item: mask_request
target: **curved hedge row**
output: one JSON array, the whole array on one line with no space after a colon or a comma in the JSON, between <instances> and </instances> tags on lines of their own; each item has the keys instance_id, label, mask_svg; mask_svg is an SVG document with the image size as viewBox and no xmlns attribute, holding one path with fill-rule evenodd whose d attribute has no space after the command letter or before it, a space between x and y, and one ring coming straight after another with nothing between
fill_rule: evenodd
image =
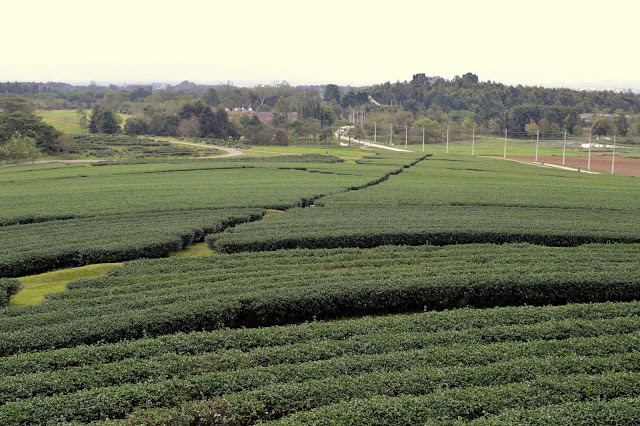
<instances>
[{"instance_id":1,"label":"curved hedge row","mask_svg":"<svg viewBox=\"0 0 640 426\"><path fill-rule=\"evenodd\" d=\"M301 347L306 346L315 354L303 359L310 361L317 359L317 354L326 354L326 347L335 341L338 345L336 354L346 354L367 348L366 353L381 353L402 349L416 349L447 345L494 342L562 340L568 337L591 338L605 334L614 335L639 331L640 302L530 307L509 307L478 310L468 308L444 311L433 311L410 315L395 315L326 322L316 322L267 328L239 329L225 329L208 332L183 333L114 343L58 349L52 351L23 353L0 358L0 376L47 372L69 368L93 366L135 359L147 359L171 354L194 355L228 352L228 356L220 355L220 365L232 369L239 365L246 365L251 352L255 350L265 366L271 358L281 362L281 357L265 356L267 351L283 349L290 360L302 354ZM292 344L297 349L291 351Z\"/></svg>"},{"instance_id":2,"label":"curved hedge row","mask_svg":"<svg viewBox=\"0 0 640 426\"><path fill-rule=\"evenodd\" d=\"M19 291L21 285L19 281L15 279L0 278L0 307L4 307L8 305L11 297Z\"/></svg>"},{"instance_id":3,"label":"curved hedge row","mask_svg":"<svg viewBox=\"0 0 640 426\"><path fill-rule=\"evenodd\" d=\"M136 279L127 280L124 274L108 277L111 286L102 288L102 295L83 299L53 299L43 306L6 311L5 315L21 314L0 324L0 354L65 347L102 341L113 342L125 338L138 338L184 331L211 330L226 327L255 327L346 316L472 307L561 304L569 303L637 300L640 293L639 246L593 246L576 249L563 249L528 246L451 246L436 250L430 247L387 247L367 252L371 267L362 266L354 271L343 266L344 255L356 256L363 250L349 249L330 250L320 253L302 250L261 254L221 255L205 259L185 259L173 265L203 265L210 270L192 281L190 272L182 273L182 284L175 287L175 278L166 282L167 269L153 273L156 263L136 262L130 276L144 278L146 289L139 288ZM262 270L260 275L248 280L241 272L246 272L246 263ZM280 259L297 262L299 270L283 270ZM319 259L315 265L299 260L317 255ZM402 256L411 266L397 262ZM84 280L88 287L93 280ZM95 279L99 286L103 279ZM33 327L39 321L43 326Z\"/></svg>"},{"instance_id":4,"label":"curved hedge row","mask_svg":"<svg viewBox=\"0 0 640 426\"><path fill-rule=\"evenodd\" d=\"M455 169L448 160L433 157L378 185L359 191L334 194L320 199L314 209L292 209L263 223L246 224L207 238L207 244L213 249L227 253L298 248L373 247L387 244L436 245L482 243L498 244L524 242L541 245L567 247L590 243L640 243L640 189L633 180L617 176L586 176L565 171L545 169L491 159L457 158Z\"/></svg>"},{"instance_id":5,"label":"curved hedge row","mask_svg":"<svg viewBox=\"0 0 640 426\"><path fill-rule=\"evenodd\" d=\"M164 257L196 241L201 241L206 234L220 231L226 227L261 218L265 211L261 209L222 209L218 210L165 212L130 215L115 215L92 218L74 219L0 227L0 239L4 243L0 249L0 276L17 277L66 267L79 266L96 263L115 262L134 259Z\"/></svg>"}]
</instances>

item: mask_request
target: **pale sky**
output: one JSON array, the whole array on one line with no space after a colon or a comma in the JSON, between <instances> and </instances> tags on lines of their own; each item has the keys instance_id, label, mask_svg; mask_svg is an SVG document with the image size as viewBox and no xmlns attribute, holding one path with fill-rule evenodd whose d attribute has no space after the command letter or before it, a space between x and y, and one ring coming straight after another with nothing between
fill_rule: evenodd
<instances>
[{"instance_id":1,"label":"pale sky","mask_svg":"<svg viewBox=\"0 0 640 426\"><path fill-rule=\"evenodd\" d=\"M97 2L68 0L6 0L0 9L2 24L0 28L0 81L60 81L78 83L178 82L184 80L212 84L229 81L241 86L286 79L291 85L334 83L342 85L364 85L409 80L417 72L449 78L469 72L477 74L482 81L490 80L511 84L554 86L601 82L635 82L640 89L640 53L637 47L640 36L640 2L634 0L598 2L569 0L509 1L405 1L324 0L319 2L281 0L195 1L166 2L139 0Z\"/></svg>"}]
</instances>

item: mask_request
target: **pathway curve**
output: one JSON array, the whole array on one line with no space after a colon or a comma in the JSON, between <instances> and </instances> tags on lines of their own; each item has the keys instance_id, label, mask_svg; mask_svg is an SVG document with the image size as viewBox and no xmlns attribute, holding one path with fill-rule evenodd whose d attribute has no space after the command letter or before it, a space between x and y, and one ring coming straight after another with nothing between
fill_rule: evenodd
<instances>
[{"instance_id":1,"label":"pathway curve","mask_svg":"<svg viewBox=\"0 0 640 426\"><path fill-rule=\"evenodd\" d=\"M200 144L169 140L162 140L156 139L156 141L167 142L175 144L189 145L206 148L215 148L228 153L220 156L196 157L200 159L208 159L225 158L244 155L244 152L231 148L219 146ZM108 161L101 159L83 159L81 160L41 160L12 164L0 165L0 168L13 167L37 164L60 163L94 163Z\"/></svg>"},{"instance_id":2,"label":"pathway curve","mask_svg":"<svg viewBox=\"0 0 640 426\"><path fill-rule=\"evenodd\" d=\"M156 141L167 142L175 144L178 144L194 146L208 148L213 148L221 150L227 152L226 155L211 157L198 157L201 158L224 158L236 156L244 155L244 152L231 148L213 145L200 144L194 143L169 140L156 139Z\"/></svg>"},{"instance_id":3,"label":"pathway curve","mask_svg":"<svg viewBox=\"0 0 640 426\"><path fill-rule=\"evenodd\" d=\"M398 148L380 144L373 143L353 138L350 139L353 143L357 143L366 146L377 148L384 149L401 152L412 152L412 151L405 149ZM336 133L337 137L342 140L350 140L342 134L348 131L348 130L354 126L342 126Z\"/></svg>"}]
</instances>

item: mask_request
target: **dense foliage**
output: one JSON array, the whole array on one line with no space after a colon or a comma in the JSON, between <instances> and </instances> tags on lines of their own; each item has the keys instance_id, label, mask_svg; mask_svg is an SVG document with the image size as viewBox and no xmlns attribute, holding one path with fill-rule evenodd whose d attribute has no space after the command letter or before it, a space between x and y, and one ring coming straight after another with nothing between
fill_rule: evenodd
<instances>
[{"instance_id":1,"label":"dense foliage","mask_svg":"<svg viewBox=\"0 0 640 426\"><path fill-rule=\"evenodd\" d=\"M23 136L33 138L39 147L51 149L56 146L56 140L60 133L51 126L42 122L41 118L31 114L18 113L8 113L0 112L0 145L7 143L12 136L17 132Z\"/></svg>"},{"instance_id":2,"label":"dense foliage","mask_svg":"<svg viewBox=\"0 0 640 426\"><path fill-rule=\"evenodd\" d=\"M0 210L0 277L72 264L161 256L236 222L257 219L269 207L288 211L234 227L209 239L212 244L227 251L276 249L284 247L374 246L222 253L192 258L138 259L111 270L103 277L72 281L65 292L49 296L43 304L26 307L12 306L0 309L0 425L102 422L113 424L254 424L264 422L287 424L481 424L574 423L634 424L640 411L640 302L640 244L581 244L587 242L638 241L638 189L634 179L551 170L488 159L385 153L347 162L327 155L167 162L96 167L48 165L0 170L0 198L13 208ZM108 147L125 147L132 138L99 135ZM14 292L18 281L0 278L0 296ZM508 241L523 241L568 247L553 247ZM460 244L479 241L503 244ZM421 245L427 240L445 246Z\"/></svg>"},{"instance_id":3,"label":"dense foliage","mask_svg":"<svg viewBox=\"0 0 640 426\"><path fill-rule=\"evenodd\" d=\"M113 135L102 134L98 135L75 135L73 138L78 147L70 151L74 153L86 154L93 157L104 158L111 158L115 157L124 158L149 158L188 157L214 156L223 153L215 148L201 148L188 145L171 143L167 141L135 137L124 135Z\"/></svg>"}]
</instances>

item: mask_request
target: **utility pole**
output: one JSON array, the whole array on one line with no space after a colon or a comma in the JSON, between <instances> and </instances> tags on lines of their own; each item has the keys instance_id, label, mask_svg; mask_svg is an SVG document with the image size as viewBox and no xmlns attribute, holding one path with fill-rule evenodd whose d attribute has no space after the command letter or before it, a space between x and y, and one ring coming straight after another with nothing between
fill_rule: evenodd
<instances>
[{"instance_id":1,"label":"utility pole","mask_svg":"<svg viewBox=\"0 0 640 426\"><path fill-rule=\"evenodd\" d=\"M423 126L422 131L422 150L424 153L425 147L425 130Z\"/></svg>"},{"instance_id":2,"label":"utility pole","mask_svg":"<svg viewBox=\"0 0 640 426\"><path fill-rule=\"evenodd\" d=\"M377 124L378 123L374 122L374 143L378 142L377 141Z\"/></svg>"},{"instance_id":3,"label":"utility pole","mask_svg":"<svg viewBox=\"0 0 640 426\"><path fill-rule=\"evenodd\" d=\"M449 129L447 126L446 139L446 152L448 155L449 151Z\"/></svg>"},{"instance_id":4,"label":"utility pole","mask_svg":"<svg viewBox=\"0 0 640 426\"><path fill-rule=\"evenodd\" d=\"M390 146L393 145L393 125L391 122L390 127Z\"/></svg>"},{"instance_id":5,"label":"utility pole","mask_svg":"<svg viewBox=\"0 0 640 426\"><path fill-rule=\"evenodd\" d=\"M507 143L507 135L508 131L505 127L504 145L504 149L503 158L506 159Z\"/></svg>"},{"instance_id":6,"label":"utility pole","mask_svg":"<svg viewBox=\"0 0 640 426\"><path fill-rule=\"evenodd\" d=\"M564 137L563 154L563 163L562 161L563 167L565 164L566 151L567 137L567 130L565 129L564 133Z\"/></svg>"},{"instance_id":7,"label":"utility pole","mask_svg":"<svg viewBox=\"0 0 640 426\"><path fill-rule=\"evenodd\" d=\"M537 133L536 150L535 161L538 162L538 155L539 139L539 131L538 129Z\"/></svg>"},{"instance_id":8,"label":"utility pole","mask_svg":"<svg viewBox=\"0 0 640 426\"><path fill-rule=\"evenodd\" d=\"M406 124L405 129L405 149L407 149L408 139L408 127Z\"/></svg>"},{"instance_id":9,"label":"utility pole","mask_svg":"<svg viewBox=\"0 0 640 426\"><path fill-rule=\"evenodd\" d=\"M614 172L615 157L616 141L616 135L614 135L614 140L612 156L612 164L611 173L613 176Z\"/></svg>"},{"instance_id":10,"label":"utility pole","mask_svg":"<svg viewBox=\"0 0 640 426\"><path fill-rule=\"evenodd\" d=\"M591 132L589 132L589 159L587 162L587 170L591 170Z\"/></svg>"},{"instance_id":11,"label":"utility pole","mask_svg":"<svg viewBox=\"0 0 640 426\"><path fill-rule=\"evenodd\" d=\"M475 130L473 130L472 133L472 156L475 156Z\"/></svg>"}]
</instances>

